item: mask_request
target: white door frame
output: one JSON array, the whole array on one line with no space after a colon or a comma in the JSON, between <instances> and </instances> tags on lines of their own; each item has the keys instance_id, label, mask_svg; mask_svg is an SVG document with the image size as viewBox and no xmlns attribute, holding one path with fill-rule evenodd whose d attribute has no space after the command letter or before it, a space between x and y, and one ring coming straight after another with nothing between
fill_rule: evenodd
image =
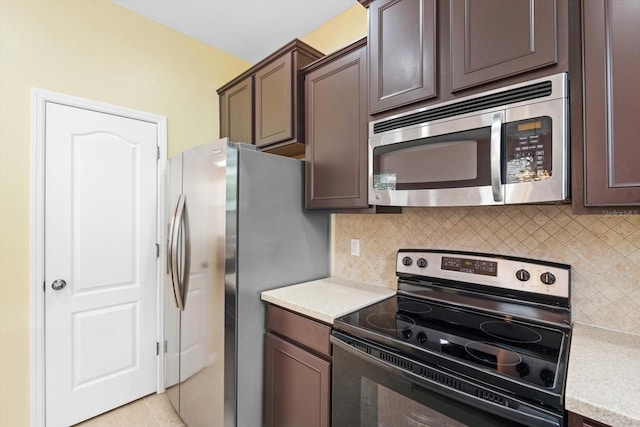
<instances>
[{"instance_id":1,"label":"white door frame","mask_svg":"<svg viewBox=\"0 0 640 427\"><path fill-rule=\"evenodd\" d=\"M164 246L162 241L164 218L164 175L167 153L167 117L36 88L31 88L31 134L30 187L30 368L30 427L45 427L46 422L45 411L45 354L44 269L45 169L45 104L49 102L155 123L157 127L159 154L157 173L157 224L156 237L161 249L159 261L157 265L157 314L156 339L158 343L164 343L164 295L162 283L164 264ZM157 360L157 392L164 392L164 352L160 351Z\"/></svg>"}]
</instances>

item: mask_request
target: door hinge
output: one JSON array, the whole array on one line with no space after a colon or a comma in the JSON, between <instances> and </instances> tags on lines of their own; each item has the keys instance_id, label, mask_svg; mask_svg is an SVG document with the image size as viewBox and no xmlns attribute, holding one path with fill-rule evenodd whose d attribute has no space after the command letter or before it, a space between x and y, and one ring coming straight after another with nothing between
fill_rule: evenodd
<instances>
[{"instance_id":1,"label":"door hinge","mask_svg":"<svg viewBox=\"0 0 640 427\"><path fill-rule=\"evenodd\" d=\"M157 146L157 160L161 159L160 158L160 148L161 147Z\"/></svg>"},{"instance_id":2,"label":"door hinge","mask_svg":"<svg viewBox=\"0 0 640 427\"><path fill-rule=\"evenodd\" d=\"M156 342L156 355L159 355L159 350L160 346L159 342Z\"/></svg>"},{"instance_id":3,"label":"door hinge","mask_svg":"<svg viewBox=\"0 0 640 427\"><path fill-rule=\"evenodd\" d=\"M158 244L156 244L156 257L159 258L160 256L160 245Z\"/></svg>"}]
</instances>

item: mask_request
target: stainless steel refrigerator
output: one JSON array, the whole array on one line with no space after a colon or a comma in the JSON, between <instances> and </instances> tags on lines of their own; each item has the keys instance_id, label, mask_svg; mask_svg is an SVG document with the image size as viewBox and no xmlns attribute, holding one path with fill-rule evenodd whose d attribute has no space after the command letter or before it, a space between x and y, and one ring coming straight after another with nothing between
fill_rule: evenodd
<instances>
[{"instance_id":1,"label":"stainless steel refrigerator","mask_svg":"<svg viewBox=\"0 0 640 427\"><path fill-rule=\"evenodd\" d=\"M260 291L325 277L329 274L329 248L330 218L326 212L304 210L303 161L259 152L244 144L235 144L223 139L196 147L170 158L167 170L167 255L165 283L166 308L165 383L170 401L189 427L255 427L263 425L263 359L264 309L260 297Z\"/></svg>"}]
</instances>

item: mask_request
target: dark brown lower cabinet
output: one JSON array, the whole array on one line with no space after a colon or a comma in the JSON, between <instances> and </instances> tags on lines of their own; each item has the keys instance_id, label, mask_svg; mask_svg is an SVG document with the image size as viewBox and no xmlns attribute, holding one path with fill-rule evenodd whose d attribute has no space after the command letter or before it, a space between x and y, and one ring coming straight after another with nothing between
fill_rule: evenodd
<instances>
[{"instance_id":1,"label":"dark brown lower cabinet","mask_svg":"<svg viewBox=\"0 0 640 427\"><path fill-rule=\"evenodd\" d=\"M568 427L609 427L608 425L586 418L578 414L570 412L568 414Z\"/></svg>"},{"instance_id":2,"label":"dark brown lower cabinet","mask_svg":"<svg viewBox=\"0 0 640 427\"><path fill-rule=\"evenodd\" d=\"M329 427L330 421L331 360L329 339L330 327L321 323L271 305L267 305L267 330L265 341L265 427Z\"/></svg>"}]
</instances>

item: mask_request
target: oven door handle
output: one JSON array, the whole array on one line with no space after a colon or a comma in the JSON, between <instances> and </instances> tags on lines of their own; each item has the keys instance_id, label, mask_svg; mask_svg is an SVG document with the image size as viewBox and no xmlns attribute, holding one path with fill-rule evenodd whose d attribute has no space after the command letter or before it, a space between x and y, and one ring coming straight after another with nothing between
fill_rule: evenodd
<instances>
[{"instance_id":1,"label":"oven door handle","mask_svg":"<svg viewBox=\"0 0 640 427\"><path fill-rule=\"evenodd\" d=\"M503 113L499 112L493 116L491 128L490 153L491 183L494 202L503 202L502 173L502 167L501 163L502 157L502 127Z\"/></svg>"},{"instance_id":2,"label":"oven door handle","mask_svg":"<svg viewBox=\"0 0 640 427\"><path fill-rule=\"evenodd\" d=\"M528 413L497 404L429 380L409 371L379 359L359 349L353 347L333 334L330 338L332 344L365 361L390 372L400 375L409 381L432 391L463 403L508 419L528 425L555 427L561 427L561 420L551 414L546 417L542 417L542 410L535 410L531 408ZM413 364L417 363L398 354L392 356ZM453 376L429 365L428 368L449 377ZM529 409L529 405L519 402L524 408ZM366 342L365 347L375 347ZM458 381L466 382L467 381L454 377ZM359 341L350 337L346 339ZM336 363L334 353L334 364Z\"/></svg>"}]
</instances>

